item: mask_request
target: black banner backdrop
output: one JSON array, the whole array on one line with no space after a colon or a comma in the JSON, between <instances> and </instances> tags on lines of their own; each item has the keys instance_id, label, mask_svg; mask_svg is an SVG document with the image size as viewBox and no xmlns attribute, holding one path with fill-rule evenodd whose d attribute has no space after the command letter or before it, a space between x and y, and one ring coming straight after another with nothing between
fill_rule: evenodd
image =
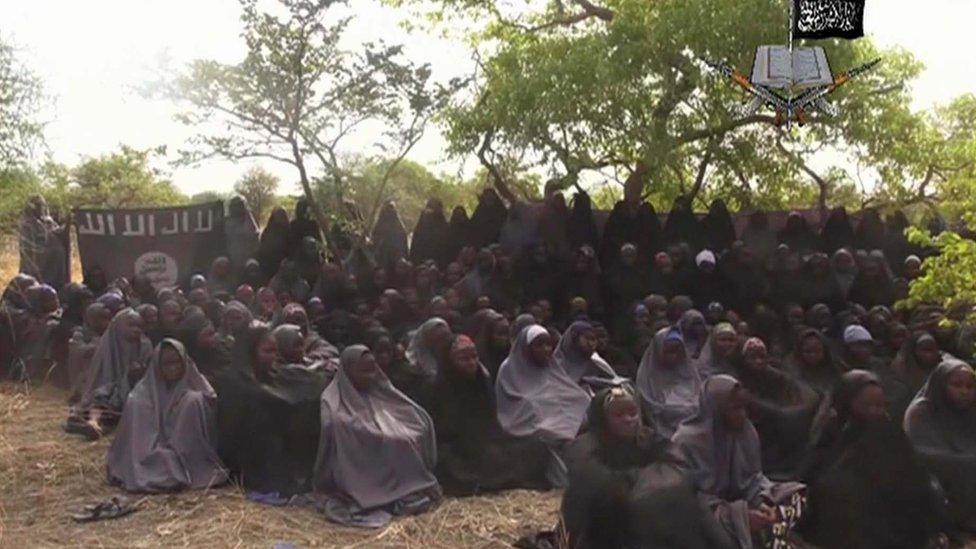
<instances>
[{"instance_id":1,"label":"black banner backdrop","mask_svg":"<svg viewBox=\"0 0 976 549\"><path fill-rule=\"evenodd\" d=\"M78 239L78 248L83 270L87 272L98 265L103 269L109 282L120 275L131 279L136 274L146 274L156 287L169 286L184 282L191 275L198 272L207 272L213 259L227 253L223 223L224 207L221 201L188 206L140 209L74 209L74 222Z\"/></svg>"},{"instance_id":2,"label":"black banner backdrop","mask_svg":"<svg viewBox=\"0 0 976 549\"><path fill-rule=\"evenodd\" d=\"M794 38L820 39L825 38L839 38L852 39L859 38L864 35L863 20L865 0L791 0L795 2L793 12Z\"/></svg>"}]
</instances>

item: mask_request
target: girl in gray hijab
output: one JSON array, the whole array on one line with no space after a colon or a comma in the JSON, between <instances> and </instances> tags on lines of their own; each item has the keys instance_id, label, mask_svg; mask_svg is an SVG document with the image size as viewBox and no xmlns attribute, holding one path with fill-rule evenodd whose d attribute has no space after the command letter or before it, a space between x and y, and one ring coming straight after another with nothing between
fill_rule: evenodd
<instances>
[{"instance_id":1,"label":"girl in gray hijab","mask_svg":"<svg viewBox=\"0 0 976 549\"><path fill-rule=\"evenodd\" d=\"M519 437L533 437L545 443L552 453L552 460L548 476L550 482L557 487L565 486L566 479L566 467L559 454L568 442L574 439L583 423L590 400L590 394L578 385L552 357L552 338L544 327L534 324L522 330L515 342L508 357L501 365L495 385L498 420L503 430L511 435Z\"/></svg>"},{"instance_id":2,"label":"girl in gray hijab","mask_svg":"<svg viewBox=\"0 0 976 549\"><path fill-rule=\"evenodd\" d=\"M712 512L738 547L745 549L753 548L754 541L769 537L773 525L786 521L788 530L798 517L798 511L802 504L800 493L805 487L799 483L773 483L762 473L759 437L746 412L747 401L746 392L735 378L722 374L709 378L702 387L698 411L694 416L682 424L672 439L693 472L700 499ZM789 516L783 516L784 509L789 509ZM788 507L775 507L788 502Z\"/></svg>"},{"instance_id":3,"label":"girl in gray hijab","mask_svg":"<svg viewBox=\"0 0 976 549\"><path fill-rule=\"evenodd\" d=\"M68 343L68 365L67 369L70 391L69 402L73 403L78 401L84 388L91 362L101 336L107 328L111 319L109 310L104 304L95 302L89 305L85 310L83 324L75 328Z\"/></svg>"},{"instance_id":4,"label":"girl in gray hijab","mask_svg":"<svg viewBox=\"0 0 976 549\"><path fill-rule=\"evenodd\" d=\"M586 384L586 378L605 378L611 380L618 379L617 375L609 364L596 352L597 340L596 332L591 324L585 321L578 321L571 324L563 334L553 356L554 361L578 384Z\"/></svg>"},{"instance_id":5,"label":"girl in gray hijab","mask_svg":"<svg viewBox=\"0 0 976 549\"><path fill-rule=\"evenodd\" d=\"M337 378L323 391L321 399L321 437L315 472L315 492L326 497L325 513L329 519L343 524L364 527L380 527L388 523L393 515L417 514L430 508L440 498L440 488L432 472L437 460L433 422L425 410L392 386L367 347L353 344L342 352Z\"/></svg>"},{"instance_id":6,"label":"girl in gray hijab","mask_svg":"<svg viewBox=\"0 0 976 549\"><path fill-rule=\"evenodd\" d=\"M152 353L151 343L142 333L142 316L132 308L127 308L117 313L100 339L91 360L86 386L77 408L73 410L65 427L68 432L81 434L91 439L96 439L116 425L120 414L133 382L139 379L147 366Z\"/></svg>"},{"instance_id":7,"label":"girl in gray hijab","mask_svg":"<svg viewBox=\"0 0 976 549\"><path fill-rule=\"evenodd\" d=\"M976 525L976 438L976 372L966 363L953 358L942 362L933 370L924 386L909 406L904 418L904 430L922 461L940 480L949 500L951 514L956 525L971 532Z\"/></svg>"},{"instance_id":8,"label":"girl in gray hijab","mask_svg":"<svg viewBox=\"0 0 976 549\"><path fill-rule=\"evenodd\" d=\"M214 409L216 404L216 394L207 381L199 372L179 341L166 338L156 348L146 373L128 396L116 436L109 450L107 467L109 482L118 485L131 492L154 492L173 491L185 488L200 489L223 484L227 479L227 474L216 453Z\"/></svg>"},{"instance_id":9,"label":"girl in gray hijab","mask_svg":"<svg viewBox=\"0 0 976 549\"><path fill-rule=\"evenodd\" d=\"M643 411L649 425L661 436L671 437L682 421L694 415L697 410L701 383L700 376L687 358L684 340L679 329L674 327L666 327L656 333L652 342L645 351L638 370L636 382Z\"/></svg>"},{"instance_id":10,"label":"girl in gray hijab","mask_svg":"<svg viewBox=\"0 0 976 549\"><path fill-rule=\"evenodd\" d=\"M450 344L452 334L448 323L440 317L434 317L427 320L418 328L410 334L409 346L406 351L406 356L414 371L429 378L436 377L438 370L438 354L445 350L444 346Z\"/></svg>"}]
</instances>

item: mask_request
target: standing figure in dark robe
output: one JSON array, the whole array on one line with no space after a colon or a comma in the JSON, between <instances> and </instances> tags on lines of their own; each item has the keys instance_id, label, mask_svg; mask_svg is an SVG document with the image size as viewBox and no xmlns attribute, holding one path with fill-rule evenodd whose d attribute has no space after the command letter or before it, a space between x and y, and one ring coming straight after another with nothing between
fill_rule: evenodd
<instances>
[{"instance_id":1,"label":"standing figure in dark robe","mask_svg":"<svg viewBox=\"0 0 976 549\"><path fill-rule=\"evenodd\" d=\"M301 251L305 238L310 237L319 242L322 240L321 230L310 209L311 205L305 197L301 197L296 203L295 210L295 217L291 221L288 228L286 247L286 257L295 257Z\"/></svg>"},{"instance_id":2,"label":"standing figure in dark robe","mask_svg":"<svg viewBox=\"0 0 976 549\"><path fill-rule=\"evenodd\" d=\"M894 293L893 282L887 262L881 251L872 251L861 263L859 271L853 282L848 296L849 300L867 308L882 305L890 307L894 301Z\"/></svg>"},{"instance_id":3,"label":"standing figure in dark robe","mask_svg":"<svg viewBox=\"0 0 976 549\"><path fill-rule=\"evenodd\" d=\"M600 259L602 264L610 266L616 264L621 247L628 242L637 245L639 262L643 265L650 264L655 254L663 248L661 223L651 205L641 201L639 195L617 202L606 221L600 245Z\"/></svg>"},{"instance_id":4,"label":"standing figure in dark robe","mask_svg":"<svg viewBox=\"0 0 976 549\"><path fill-rule=\"evenodd\" d=\"M548 461L548 452L545 445L537 440L516 438L505 434L498 423L494 396L493 381L488 371L480 364L475 343L465 335L454 337L445 367L438 372L436 381L423 391L420 402L432 417L437 437L438 461L435 473L446 495L460 496L488 493L500 490L519 488L546 488L545 472Z\"/></svg>"},{"instance_id":5,"label":"standing figure in dark robe","mask_svg":"<svg viewBox=\"0 0 976 549\"><path fill-rule=\"evenodd\" d=\"M419 217L411 238L409 259L416 265L428 260L434 260L440 268L444 268L453 258L448 255L449 225L445 217L443 204L438 198L430 198Z\"/></svg>"},{"instance_id":6,"label":"standing figure in dark robe","mask_svg":"<svg viewBox=\"0 0 976 549\"><path fill-rule=\"evenodd\" d=\"M675 199L673 206L668 216L663 231L664 241L667 245L683 242L689 245L693 253L700 251L705 244L706 236L705 232L699 221L692 210L691 199L683 196Z\"/></svg>"},{"instance_id":7,"label":"standing figure in dark robe","mask_svg":"<svg viewBox=\"0 0 976 549\"><path fill-rule=\"evenodd\" d=\"M289 222L287 213L282 207L275 207L272 211L261 235L257 253L257 258L260 264L265 280L269 279L276 274L282 261L288 254L289 230Z\"/></svg>"},{"instance_id":8,"label":"standing figure in dark robe","mask_svg":"<svg viewBox=\"0 0 976 549\"><path fill-rule=\"evenodd\" d=\"M896 210L887 216L885 236L883 250L886 257L894 269L896 275L903 276L902 267L905 260L909 255L922 253L920 248L908 242L905 232L910 226L910 222L902 210Z\"/></svg>"},{"instance_id":9,"label":"standing figure in dark robe","mask_svg":"<svg viewBox=\"0 0 976 549\"><path fill-rule=\"evenodd\" d=\"M821 236L823 247L823 251L828 254L833 254L838 250L842 248L853 249L855 242L855 235L847 213L846 208L841 206L833 209L828 216L821 232Z\"/></svg>"},{"instance_id":10,"label":"standing figure in dark robe","mask_svg":"<svg viewBox=\"0 0 976 549\"><path fill-rule=\"evenodd\" d=\"M471 240L471 222L464 207L459 205L453 209L449 223L449 236L447 244L448 248L445 252L445 257L449 258L448 263L456 261L460 253L461 249L468 245Z\"/></svg>"},{"instance_id":11,"label":"standing figure in dark robe","mask_svg":"<svg viewBox=\"0 0 976 549\"><path fill-rule=\"evenodd\" d=\"M770 227L768 216L765 211L760 210L749 215L746 227L739 238L756 259L759 264L764 263L768 256L775 250L777 242L776 236Z\"/></svg>"},{"instance_id":12,"label":"standing figure in dark robe","mask_svg":"<svg viewBox=\"0 0 976 549\"><path fill-rule=\"evenodd\" d=\"M372 241L375 258L379 266L391 271L400 259L408 257L407 232L393 201L388 201L382 206L372 232Z\"/></svg>"},{"instance_id":13,"label":"standing figure in dark robe","mask_svg":"<svg viewBox=\"0 0 976 549\"><path fill-rule=\"evenodd\" d=\"M62 288L70 278L67 259L69 251L65 248L63 239L64 227L59 226L49 214L46 201L38 194L29 199L21 218L19 230L20 260L20 273L27 274L57 289Z\"/></svg>"},{"instance_id":14,"label":"standing figure in dark robe","mask_svg":"<svg viewBox=\"0 0 976 549\"><path fill-rule=\"evenodd\" d=\"M720 255L731 247L736 238L736 230L730 213L724 200L717 198L711 204L708 212L702 220L701 224L706 236L706 243L705 247Z\"/></svg>"},{"instance_id":15,"label":"standing figure in dark robe","mask_svg":"<svg viewBox=\"0 0 976 549\"><path fill-rule=\"evenodd\" d=\"M809 487L807 512L803 517L800 532L805 540L818 546L844 549L923 548L938 532L944 520L944 497L935 490L929 476L921 465L908 439L898 424L890 420L885 413L885 395L880 381L875 375L863 370L853 370L844 374L833 393L832 418L815 441L801 476Z\"/></svg>"},{"instance_id":16,"label":"standing figure in dark robe","mask_svg":"<svg viewBox=\"0 0 976 549\"><path fill-rule=\"evenodd\" d=\"M693 482L677 452L668 441L644 425L640 416L640 407L631 388L624 386L600 390L587 410L589 431L575 439L568 452L570 481L562 499L561 515L568 537L568 548L676 547L689 548L721 547L715 538L718 525L705 511L697 500Z\"/></svg>"},{"instance_id":17,"label":"standing figure in dark robe","mask_svg":"<svg viewBox=\"0 0 976 549\"><path fill-rule=\"evenodd\" d=\"M606 309L609 314L608 320L614 331L625 329L626 324L629 320L629 312L633 310L634 305L644 298L649 292L649 284L646 266L639 264L639 253L637 248L634 244L629 243L622 245L618 263L610 267L605 280Z\"/></svg>"},{"instance_id":18,"label":"standing figure in dark robe","mask_svg":"<svg viewBox=\"0 0 976 549\"><path fill-rule=\"evenodd\" d=\"M227 481L228 475L217 455L215 423L216 394L178 341L165 338L156 348L146 373L128 396L116 434L108 453L107 468L109 482L120 486L130 492L169 492L184 489L204 489L221 485Z\"/></svg>"},{"instance_id":19,"label":"standing figure in dark robe","mask_svg":"<svg viewBox=\"0 0 976 549\"><path fill-rule=\"evenodd\" d=\"M602 319L605 311L602 291L600 266L594 250L588 246L583 246L577 250L574 255L571 272L567 278L567 283L563 302L557 304L557 314L568 306L570 300L577 297L581 297L585 299L588 305L589 315L593 318Z\"/></svg>"},{"instance_id":20,"label":"standing figure in dark robe","mask_svg":"<svg viewBox=\"0 0 976 549\"><path fill-rule=\"evenodd\" d=\"M588 194L583 191L579 191L574 195L572 209L569 220L568 234L570 246L575 249L587 245L595 249L600 245L597 229L594 221L591 200Z\"/></svg>"},{"instance_id":21,"label":"standing figure in dark robe","mask_svg":"<svg viewBox=\"0 0 976 549\"><path fill-rule=\"evenodd\" d=\"M801 255L806 255L818 251L822 248L822 243L819 237L809 226L806 219L799 212L793 212L788 217L785 227L778 233L777 237L779 242L785 244L793 251Z\"/></svg>"},{"instance_id":22,"label":"standing figure in dark robe","mask_svg":"<svg viewBox=\"0 0 976 549\"><path fill-rule=\"evenodd\" d=\"M829 257L820 251L809 256L803 265L801 274L802 278L801 304L808 308L821 303L828 305L831 309L840 310L846 303L846 296L837 279L832 275Z\"/></svg>"},{"instance_id":23,"label":"standing figure in dark robe","mask_svg":"<svg viewBox=\"0 0 976 549\"><path fill-rule=\"evenodd\" d=\"M230 260L232 277L237 279L246 261L254 257L258 253L259 241L258 226L244 198L237 194L228 201L228 216L224 221L224 229L227 245L227 254Z\"/></svg>"},{"instance_id":24,"label":"standing figure in dark robe","mask_svg":"<svg viewBox=\"0 0 976 549\"><path fill-rule=\"evenodd\" d=\"M877 250L883 250L886 239L886 228L880 214L876 208L867 208L862 212L860 221L855 232L855 244L856 248L870 251Z\"/></svg>"},{"instance_id":25,"label":"standing figure in dark robe","mask_svg":"<svg viewBox=\"0 0 976 549\"><path fill-rule=\"evenodd\" d=\"M508 214L507 208L494 188L489 187L484 190L480 196L476 207L470 219L469 232L470 239L468 244L476 249L488 246L499 241L500 232Z\"/></svg>"}]
</instances>

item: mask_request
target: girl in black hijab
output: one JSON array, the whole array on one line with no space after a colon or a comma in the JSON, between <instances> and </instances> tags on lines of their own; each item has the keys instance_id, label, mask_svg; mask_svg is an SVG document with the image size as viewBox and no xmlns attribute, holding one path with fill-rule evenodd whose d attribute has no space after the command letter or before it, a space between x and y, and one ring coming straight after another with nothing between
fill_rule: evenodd
<instances>
[{"instance_id":1,"label":"girl in black hijab","mask_svg":"<svg viewBox=\"0 0 976 549\"><path fill-rule=\"evenodd\" d=\"M692 210L691 200L683 196L675 199L671 210L664 226L664 241L668 244L673 244L681 242L687 243L695 254L705 245L705 232Z\"/></svg>"},{"instance_id":2,"label":"girl in black hijab","mask_svg":"<svg viewBox=\"0 0 976 549\"><path fill-rule=\"evenodd\" d=\"M608 266L616 263L621 247L627 243L634 243L638 249L640 264L649 264L654 256L663 246L661 235L662 231L660 221L651 204L637 200L622 200L617 202L607 219L600 244L600 255L601 263Z\"/></svg>"},{"instance_id":3,"label":"girl in black hijab","mask_svg":"<svg viewBox=\"0 0 976 549\"><path fill-rule=\"evenodd\" d=\"M861 218L855 233L855 244L858 249L870 250L882 250L885 244L886 228L884 222L876 209L872 208L863 210Z\"/></svg>"},{"instance_id":4,"label":"girl in black hijab","mask_svg":"<svg viewBox=\"0 0 976 549\"><path fill-rule=\"evenodd\" d=\"M304 196L296 202L294 219L290 222L288 230L286 254L293 257L298 254L302 247L302 243L306 237L311 237L320 242L322 238L320 228L317 222L313 217L308 200Z\"/></svg>"},{"instance_id":5,"label":"girl in black hijab","mask_svg":"<svg viewBox=\"0 0 976 549\"><path fill-rule=\"evenodd\" d=\"M736 239L736 232L734 224L725 202L721 198L717 198L711 204L708 212L701 222L706 238L706 247L719 255L730 248Z\"/></svg>"},{"instance_id":6,"label":"girl in black hijab","mask_svg":"<svg viewBox=\"0 0 976 549\"><path fill-rule=\"evenodd\" d=\"M492 377L479 361L475 342L461 334L451 341L449 354L435 381L423 390L420 402L430 414L435 426L438 450L438 461L435 473L446 495L461 496L478 494L516 488L546 488L545 472L548 461L548 451L543 443L530 439L520 439L506 435L498 424Z\"/></svg>"},{"instance_id":7,"label":"girl in black hijab","mask_svg":"<svg viewBox=\"0 0 976 549\"><path fill-rule=\"evenodd\" d=\"M642 424L639 405L633 389L622 386L600 390L592 400L587 413L589 432L576 438L568 450L569 484L563 496L561 514L569 538L567 546L573 548L649 547L714 547L716 523L710 519L698 502L692 482L681 460L668 440Z\"/></svg>"},{"instance_id":8,"label":"girl in black hijab","mask_svg":"<svg viewBox=\"0 0 976 549\"><path fill-rule=\"evenodd\" d=\"M809 226L806 219L799 212L793 212L789 214L785 227L778 233L777 237L779 242L787 245L793 251L801 255L808 254L818 250L822 247L822 243L817 235Z\"/></svg>"},{"instance_id":9,"label":"girl in black hijab","mask_svg":"<svg viewBox=\"0 0 976 549\"><path fill-rule=\"evenodd\" d=\"M570 245L575 249L585 245L596 248L599 244L596 226L594 222L591 201L589 196L586 192L580 191L574 195L572 208L569 221L568 233Z\"/></svg>"},{"instance_id":10,"label":"girl in black hijab","mask_svg":"<svg viewBox=\"0 0 976 549\"><path fill-rule=\"evenodd\" d=\"M853 248L855 241L855 236L846 209L842 206L833 209L827 219L821 232L821 236L823 244L823 251L828 254L834 254L838 249L845 248Z\"/></svg>"},{"instance_id":11,"label":"girl in black hijab","mask_svg":"<svg viewBox=\"0 0 976 549\"><path fill-rule=\"evenodd\" d=\"M894 300L894 290L892 277L883 253L878 250L870 252L861 262L858 273L854 280L847 299L866 308L870 308L878 305L891 306Z\"/></svg>"},{"instance_id":12,"label":"girl in black hijab","mask_svg":"<svg viewBox=\"0 0 976 549\"><path fill-rule=\"evenodd\" d=\"M863 370L853 370L844 374L833 394L833 416L815 443L802 477L807 481L809 502L800 531L805 540L822 547L844 549L923 548L939 531L945 513L943 496L935 490L929 476L922 467L908 439L899 426L885 415L885 397L881 383L875 375Z\"/></svg>"},{"instance_id":13,"label":"girl in black hijab","mask_svg":"<svg viewBox=\"0 0 976 549\"><path fill-rule=\"evenodd\" d=\"M508 215L507 208L494 188L489 187L482 192L475 210L470 219L469 245L478 249L498 242L501 229Z\"/></svg>"},{"instance_id":14,"label":"girl in black hijab","mask_svg":"<svg viewBox=\"0 0 976 549\"><path fill-rule=\"evenodd\" d=\"M398 260L408 256L407 233L396 207L392 201L388 201L382 206L372 232L372 241L376 260L380 266L391 270Z\"/></svg>"},{"instance_id":15,"label":"girl in black hijab","mask_svg":"<svg viewBox=\"0 0 976 549\"><path fill-rule=\"evenodd\" d=\"M282 260L286 257L288 249L289 227L288 215L282 207L276 207L272 211L265 227L261 235L257 255L265 280L269 279L276 274Z\"/></svg>"},{"instance_id":16,"label":"girl in black hijab","mask_svg":"<svg viewBox=\"0 0 976 549\"><path fill-rule=\"evenodd\" d=\"M470 230L471 222L465 209L463 206L458 205L453 209L449 224L449 229L448 248L444 255L449 258L449 262L456 261L461 250L471 239Z\"/></svg>"},{"instance_id":17,"label":"girl in black hijab","mask_svg":"<svg viewBox=\"0 0 976 549\"><path fill-rule=\"evenodd\" d=\"M412 236L410 252L410 259L415 265L427 260L433 260L443 269L452 259L448 254L448 245L449 226L445 217L443 204L438 198L430 198L419 217Z\"/></svg>"}]
</instances>

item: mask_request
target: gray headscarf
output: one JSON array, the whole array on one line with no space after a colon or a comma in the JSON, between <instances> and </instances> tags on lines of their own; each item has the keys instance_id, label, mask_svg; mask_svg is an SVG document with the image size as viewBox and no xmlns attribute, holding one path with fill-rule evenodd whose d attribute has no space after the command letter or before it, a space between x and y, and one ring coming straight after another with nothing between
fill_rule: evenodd
<instances>
[{"instance_id":1,"label":"gray headscarf","mask_svg":"<svg viewBox=\"0 0 976 549\"><path fill-rule=\"evenodd\" d=\"M383 507L421 491L437 488L438 484L432 472L437 460L434 425L426 411L394 387L382 373L373 385L363 393L352 384L347 372L370 350L362 345L351 345L341 353L339 371L335 379L324 391L321 398L321 437L315 472L315 491L348 500L358 509L367 510Z\"/></svg>"},{"instance_id":2,"label":"gray headscarf","mask_svg":"<svg viewBox=\"0 0 976 549\"><path fill-rule=\"evenodd\" d=\"M236 203L243 211L243 216L239 218L229 215L224 218L224 228L227 245L227 254L235 271L241 268L247 260L255 256L259 245L259 233L257 224L243 196L238 195L231 198L228 204L228 211L231 203Z\"/></svg>"},{"instance_id":3,"label":"gray headscarf","mask_svg":"<svg viewBox=\"0 0 976 549\"><path fill-rule=\"evenodd\" d=\"M528 349L533 340L542 335L549 335L548 331L541 326L533 324L522 330L511 349L510 353L499 369L495 388L499 423L506 432L515 436L540 436L544 441L557 443L572 440L576 435L585 417L591 397L553 360L544 368L533 364L528 356Z\"/></svg>"},{"instance_id":4,"label":"gray headscarf","mask_svg":"<svg viewBox=\"0 0 976 549\"><path fill-rule=\"evenodd\" d=\"M554 360L576 383L580 383L585 376L594 376L614 379L618 377L610 365L596 352L589 356L584 356L579 350L576 341L582 332L593 330L592 326L589 322L577 321L570 325L561 337L553 356Z\"/></svg>"},{"instance_id":5,"label":"gray headscarf","mask_svg":"<svg viewBox=\"0 0 976 549\"><path fill-rule=\"evenodd\" d=\"M949 376L958 371L965 371L974 376L973 368L958 359L950 359L942 362L931 373L926 382L908 408L904 420L905 431L915 447L920 450L942 453L949 455L965 455L969 457L976 457L976 409L972 408L964 412L953 410L947 400L946 387Z\"/></svg>"},{"instance_id":6,"label":"gray headscarf","mask_svg":"<svg viewBox=\"0 0 976 549\"><path fill-rule=\"evenodd\" d=\"M537 319L530 313L524 313L517 316L511 325L510 338L513 343L525 328L529 326L537 323Z\"/></svg>"},{"instance_id":7,"label":"gray headscarf","mask_svg":"<svg viewBox=\"0 0 976 549\"><path fill-rule=\"evenodd\" d=\"M774 504L803 487L797 483L773 484L762 472L759 434L748 419L740 431L732 431L726 427L722 415L726 404L740 384L735 378L722 374L708 378L703 385L697 413L681 425L672 439L691 468L694 480L701 498L715 514L718 520L743 548L753 547L749 526L748 511L763 503Z\"/></svg>"},{"instance_id":8,"label":"gray headscarf","mask_svg":"<svg viewBox=\"0 0 976 549\"><path fill-rule=\"evenodd\" d=\"M698 373L686 358L681 363L669 368L664 367L661 363L661 356L666 339L684 342L679 329L672 327L666 327L656 333L652 342L644 352L636 377L636 383L644 411L650 425L662 436L668 437L672 436L682 421L694 415L697 410L701 383Z\"/></svg>"},{"instance_id":9,"label":"gray headscarf","mask_svg":"<svg viewBox=\"0 0 976 549\"><path fill-rule=\"evenodd\" d=\"M120 485L128 491L145 492L167 491L182 488L206 488L227 482L227 474L216 452L215 413L216 393L194 364L179 341L166 338L156 347L146 373L128 396L117 433L108 453L107 466L109 481ZM179 353L185 368L184 376L172 386L160 379L160 354L166 346Z\"/></svg>"},{"instance_id":10,"label":"gray headscarf","mask_svg":"<svg viewBox=\"0 0 976 549\"><path fill-rule=\"evenodd\" d=\"M88 381L79 405L82 410L86 410L97 404L110 410L121 410L130 390L129 375L130 371L144 369L152 355L152 346L148 338L142 336L138 342L127 341L125 332L127 322L141 320L141 316L133 308L127 308L117 313L100 339L89 366Z\"/></svg>"},{"instance_id":11,"label":"gray headscarf","mask_svg":"<svg viewBox=\"0 0 976 549\"><path fill-rule=\"evenodd\" d=\"M444 327L449 328L448 322L438 317L432 317L426 321L419 327L410 334L410 341L405 355L415 371L429 377L435 377L438 371L438 362L433 350L428 347L426 343L426 338L430 332L439 327Z\"/></svg>"}]
</instances>

